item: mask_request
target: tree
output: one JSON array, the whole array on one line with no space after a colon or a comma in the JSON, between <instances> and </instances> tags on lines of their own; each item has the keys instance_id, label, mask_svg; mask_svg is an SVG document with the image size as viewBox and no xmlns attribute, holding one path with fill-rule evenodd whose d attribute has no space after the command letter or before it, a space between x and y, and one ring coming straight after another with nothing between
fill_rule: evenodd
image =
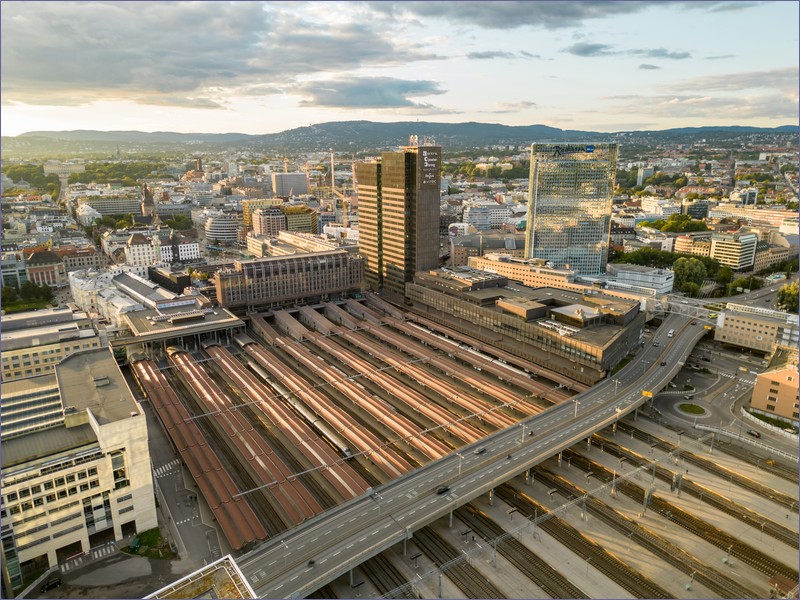
<instances>
[{"instance_id":1,"label":"tree","mask_svg":"<svg viewBox=\"0 0 800 600\"><path fill-rule=\"evenodd\" d=\"M2 296L1 300L3 305L9 304L14 302L18 299L19 295L17 289L10 285L4 285L2 288Z\"/></svg>"},{"instance_id":2,"label":"tree","mask_svg":"<svg viewBox=\"0 0 800 600\"><path fill-rule=\"evenodd\" d=\"M730 267L724 266L719 269L717 273L716 282L721 285L727 285L732 281L733 277L733 271Z\"/></svg>"},{"instance_id":3,"label":"tree","mask_svg":"<svg viewBox=\"0 0 800 600\"><path fill-rule=\"evenodd\" d=\"M41 284L38 288L36 297L40 299L48 302L52 300L54 296L52 289L46 284Z\"/></svg>"},{"instance_id":4,"label":"tree","mask_svg":"<svg viewBox=\"0 0 800 600\"><path fill-rule=\"evenodd\" d=\"M681 287L681 291L690 297L697 297L701 288L698 284L691 282L687 282Z\"/></svg>"},{"instance_id":5,"label":"tree","mask_svg":"<svg viewBox=\"0 0 800 600\"><path fill-rule=\"evenodd\" d=\"M38 287L33 281L27 281L23 283L20 289L20 295L23 300L29 301L36 297L38 291Z\"/></svg>"},{"instance_id":6,"label":"tree","mask_svg":"<svg viewBox=\"0 0 800 600\"><path fill-rule=\"evenodd\" d=\"M798 282L796 281L791 284L786 284L779 289L778 294L778 303L783 309L791 313L798 313L799 297L799 289Z\"/></svg>"},{"instance_id":7,"label":"tree","mask_svg":"<svg viewBox=\"0 0 800 600\"><path fill-rule=\"evenodd\" d=\"M676 259L673 265L674 276L675 282L675 286L679 289L683 289L684 285L688 283L693 283L699 286L707 276L707 271L703 262L694 257L689 258L684 257Z\"/></svg>"}]
</instances>

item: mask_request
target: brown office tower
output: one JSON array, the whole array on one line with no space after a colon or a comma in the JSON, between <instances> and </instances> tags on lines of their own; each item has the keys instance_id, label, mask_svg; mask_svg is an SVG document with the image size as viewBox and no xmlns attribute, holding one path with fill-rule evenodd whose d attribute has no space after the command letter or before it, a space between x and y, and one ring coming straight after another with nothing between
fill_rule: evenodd
<instances>
[{"instance_id":1,"label":"brown office tower","mask_svg":"<svg viewBox=\"0 0 800 600\"><path fill-rule=\"evenodd\" d=\"M405 283L412 281L415 272L439 267L439 231L441 146L422 145L403 147L402 152L383 152L379 161L357 164L359 229L359 248L365 259L365 277L368 288L402 299L405 294Z\"/></svg>"}]
</instances>

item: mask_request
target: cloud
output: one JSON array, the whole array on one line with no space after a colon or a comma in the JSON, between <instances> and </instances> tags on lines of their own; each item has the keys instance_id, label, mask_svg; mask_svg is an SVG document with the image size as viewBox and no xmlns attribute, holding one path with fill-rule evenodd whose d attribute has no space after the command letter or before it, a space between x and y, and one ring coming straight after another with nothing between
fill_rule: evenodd
<instances>
[{"instance_id":1,"label":"cloud","mask_svg":"<svg viewBox=\"0 0 800 600\"><path fill-rule=\"evenodd\" d=\"M407 108L419 109L428 112L451 112L444 109L439 109L429 104L413 102L410 98L441 94L445 93L438 82L423 80L405 80L386 77L365 77L357 78L348 77L335 80L312 81L299 84L290 93L304 96L299 105L306 106L344 108L362 108L385 109Z\"/></svg>"},{"instance_id":2,"label":"cloud","mask_svg":"<svg viewBox=\"0 0 800 600\"><path fill-rule=\"evenodd\" d=\"M641 64L637 67L641 70L657 70L662 68L660 66L645 63Z\"/></svg>"},{"instance_id":3,"label":"cloud","mask_svg":"<svg viewBox=\"0 0 800 600\"><path fill-rule=\"evenodd\" d=\"M467 58L472 59L485 60L483 59L505 58L509 58L513 59L518 57L512 53L501 51L479 51L477 52L472 52L467 54Z\"/></svg>"},{"instance_id":4,"label":"cloud","mask_svg":"<svg viewBox=\"0 0 800 600\"><path fill-rule=\"evenodd\" d=\"M612 98L617 101L611 110L643 116L650 116L660 119L701 119L707 124L740 123L755 119L780 123L790 120L796 123L798 116L798 108L797 97L784 96L775 94L741 95L726 97L713 96L708 94L670 94L659 96L621 96Z\"/></svg>"},{"instance_id":5,"label":"cloud","mask_svg":"<svg viewBox=\"0 0 800 600\"><path fill-rule=\"evenodd\" d=\"M710 56L704 58L707 60L718 60L722 59L735 58L736 55L731 54L725 54L727 55L722 55Z\"/></svg>"},{"instance_id":6,"label":"cloud","mask_svg":"<svg viewBox=\"0 0 800 600\"><path fill-rule=\"evenodd\" d=\"M586 42L578 42L564 49L563 51L581 57L591 57L620 55L641 56L651 58L674 59L683 59L690 58L691 54L687 52L671 52L664 48L642 49L614 50L612 46L607 44Z\"/></svg>"},{"instance_id":7,"label":"cloud","mask_svg":"<svg viewBox=\"0 0 800 600\"><path fill-rule=\"evenodd\" d=\"M503 103L495 103L496 109L481 111L480 112L492 114L502 114L515 113L532 109L539 108L538 104L532 101L517 101L519 102Z\"/></svg>"},{"instance_id":8,"label":"cloud","mask_svg":"<svg viewBox=\"0 0 800 600\"><path fill-rule=\"evenodd\" d=\"M520 54L525 57L530 58L542 59L542 57L540 54L536 54L528 52L523 50L524 51L520 51Z\"/></svg>"},{"instance_id":9,"label":"cloud","mask_svg":"<svg viewBox=\"0 0 800 600\"><path fill-rule=\"evenodd\" d=\"M726 74L694 78L682 81L671 83L668 89L677 89L685 91L704 91L737 92L746 90L763 89L777 90L785 94L796 94L800 83L798 67Z\"/></svg>"},{"instance_id":10,"label":"cloud","mask_svg":"<svg viewBox=\"0 0 800 600\"><path fill-rule=\"evenodd\" d=\"M586 57L605 56L615 54L619 53L611 51L612 46L606 44L583 42L579 42L563 50L566 52L577 56Z\"/></svg>"},{"instance_id":11,"label":"cloud","mask_svg":"<svg viewBox=\"0 0 800 600\"><path fill-rule=\"evenodd\" d=\"M136 102L218 108L221 90L228 96L244 89L245 94L278 92L282 86L294 84L297 76L331 72L344 72L367 67L384 67L442 58L413 43L402 43L374 27L369 21L343 23L323 28L292 6L275 3L249 2L37 2L35 11L25 2L3 3L3 16L0 26L0 68L3 74L3 101L32 104L77 105L104 99L128 99Z\"/></svg>"},{"instance_id":12,"label":"cloud","mask_svg":"<svg viewBox=\"0 0 800 600\"><path fill-rule=\"evenodd\" d=\"M411 1L407 2L369 2L371 9L395 19L413 18L423 21L435 18L491 29L514 29L519 27L528 26L556 29L578 26L585 21L600 19L642 11L652 6L650 2L631 1L589 2L555 2L541 1L535 3L524 1L517 2L511 1L442 1L430 2Z\"/></svg>"}]
</instances>

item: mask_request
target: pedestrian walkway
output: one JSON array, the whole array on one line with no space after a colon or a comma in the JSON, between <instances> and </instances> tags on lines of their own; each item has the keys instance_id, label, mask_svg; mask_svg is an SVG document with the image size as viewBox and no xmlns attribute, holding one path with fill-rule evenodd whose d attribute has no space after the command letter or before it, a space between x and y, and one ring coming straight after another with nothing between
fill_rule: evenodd
<instances>
[{"instance_id":1,"label":"pedestrian walkway","mask_svg":"<svg viewBox=\"0 0 800 600\"><path fill-rule=\"evenodd\" d=\"M154 469L155 476L158 478L169 474L180 465L180 459L175 459L159 467Z\"/></svg>"},{"instance_id":2,"label":"pedestrian walkway","mask_svg":"<svg viewBox=\"0 0 800 600\"><path fill-rule=\"evenodd\" d=\"M719 375L730 379L737 379L741 383L750 385L754 385L754 381L744 378L739 378L737 374L733 374L725 372L720 372Z\"/></svg>"},{"instance_id":3,"label":"pedestrian walkway","mask_svg":"<svg viewBox=\"0 0 800 600\"><path fill-rule=\"evenodd\" d=\"M112 541L91 549L90 552L71 559L59 565L61 572L64 573L78 568L91 561L96 560L114 553L118 550L117 545L114 541Z\"/></svg>"}]
</instances>

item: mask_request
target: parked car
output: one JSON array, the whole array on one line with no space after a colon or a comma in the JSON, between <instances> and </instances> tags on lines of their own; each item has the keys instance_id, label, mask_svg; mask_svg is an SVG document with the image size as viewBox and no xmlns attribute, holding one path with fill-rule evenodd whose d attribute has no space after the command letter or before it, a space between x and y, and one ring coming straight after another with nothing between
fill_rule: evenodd
<instances>
[{"instance_id":1,"label":"parked car","mask_svg":"<svg viewBox=\"0 0 800 600\"><path fill-rule=\"evenodd\" d=\"M667 384L669 388L675 388L678 386L675 383L671 382L670 382Z\"/></svg>"},{"instance_id":2,"label":"parked car","mask_svg":"<svg viewBox=\"0 0 800 600\"><path fill-rule=\"evenodd\" d=\"M757 438L760 438L761 436L760 432L751 429L746 431L747 434Z\"/></svg>"},{"instance_id":3,"label":"parked car","mask_svg":"<svg viewBox=\"0 0 800 600\"><path fill-rule=\"evenodd\" d=\"M61 577L59 573L51 573L47 578L42 584L39 591L43 593L52 589L60 587L62 583Z\"/></svg>"}]
</instances>

